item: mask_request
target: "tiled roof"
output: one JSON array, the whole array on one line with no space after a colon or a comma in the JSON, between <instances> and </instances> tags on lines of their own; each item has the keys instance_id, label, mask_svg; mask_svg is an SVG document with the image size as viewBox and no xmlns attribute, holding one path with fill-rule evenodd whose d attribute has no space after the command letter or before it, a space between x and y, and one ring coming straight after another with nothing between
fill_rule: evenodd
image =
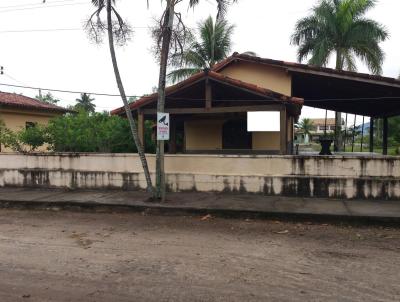
<instances>
[{"instance_id":1,"label":"tiled roof","mask_svg":"<svg viewBox=\"0 0 400 302\"><path fill-rule=\"evenodd\" d=\"M0 92L0 108L3 107L18 108L25 109L29 109L39 111L54 112L65 113L70 111L60 106L39 101L39 100L21 95L13 93Z\"/></svg>"},{"instance_id":2,"label":"tiled roof","mask_svg":"<svg viewBox=\"0 0 400 302\"><path fill-rule=\"evenodd\" d=\"M309 120L313 123L314 126L320 125L323 126L325 125L325 119L323 118L313 118ZM335 118L327 118L326 121L327 126L334 126L335 124Z\"/></svg>"},{"instance_id":3,"label":"tiled roof","mask_svg":"<svg viewBox=\"0 0 400 302\"><path fill-rule=\"evenodd\" d=\"M303 105L303 99L294 97L287 96L259 86L228 77L216 72L212 71L203 71L192 76L187 79L176 84L172 86L166 88L166 96L179 90L199 80L207 78L223 83L233 85L239 88L242 88L260 95L279 101L291 103L299 105ZM153 94L145 96L134 102L130 104L130 109L135 110L141 107L157 100L158 96L158 93L153 93ZM111 114L116 115L120 114L124 112L124 108L122 107L111 111Z\"/></svg>"},{"instance_id":4,"label":"tiled roof","mask_svg":"<svg viewBox=\"0 0 400 302\"><path fill-rule=\"evenodd\" d=\"M379 81L383 83L395 84L400 86L400 80L394 78L386 77L378 75L371 75L371 74L337 70L335 69L304 64L291 62L287 62L283 61L259 57L245 54L240 54L236 52L233 55L213 66L212 70L217 72L219 71L233 62L238 61L244 61L263 64L286 68L298 71L308 71L319 72L327 74L335 75L344 76L356 79L361 79Z\"/></svg>"}]
</instances>

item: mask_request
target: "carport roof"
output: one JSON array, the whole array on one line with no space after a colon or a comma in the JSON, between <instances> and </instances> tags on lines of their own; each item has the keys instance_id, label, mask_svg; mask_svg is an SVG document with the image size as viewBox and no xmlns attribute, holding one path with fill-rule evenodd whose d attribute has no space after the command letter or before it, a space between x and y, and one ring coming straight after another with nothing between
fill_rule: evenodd
<instances>
[{"instance_id":1,"label":"carport roof","mask_svg":"<svg viewBox=\"0 0 400 302\"><path fill-rule=\"evenodd\" d=\"M212 70L218 72L236 62L246 62L271 66L284 69L292 75L292 95L304 99L304 105L324 109L374 117L386 117L400 115L400 80L393 78L376 75L346 71L341 71L329 68L315 66L269 59L243 54L234 53L233 55L215 65Z\"/></svg>"},{"instance_id":2,"label":"carport roof","mask_svg":"<svg viewBox=\"0 0 400 302\"><path fill-rule=\"evenodd\" d=\"M259 57L246 54L240 54L236 52L229 57L215 65L212 69L213 71L218 72L234 62L240 61L256 63L281 67L293 72L308 72L313 74L326 75L333 77L337 77L345 79L357 80L378 83L383 85L386 84L392 85L400 88L400 80L394 78L377 75L341 70L340 70L312 65L298 63Z\"/></svg>"}]
</instances>

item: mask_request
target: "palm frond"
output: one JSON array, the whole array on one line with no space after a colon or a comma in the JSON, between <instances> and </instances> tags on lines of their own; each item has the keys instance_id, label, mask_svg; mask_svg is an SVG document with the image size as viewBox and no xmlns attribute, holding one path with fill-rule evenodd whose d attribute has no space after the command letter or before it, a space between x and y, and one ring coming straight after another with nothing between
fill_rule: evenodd
<instances>
[{"instance_id":1,"label":"palm frond","mask_svg":"<svg viewBox=\"0 0 400 302\"><path fill-rule=\"evenodd\" d=\"M357 67L356 65L353 51L349 50L343 53L343 67L345 70L352 71L357 71Z\"/></svg>"},{"instance_id":2,"label":"palm frond","mask_svg":"<svg viewBox=\"0 0 400 302\"><path fill-rule=\"evenodd\" d=\"M310 56L309 63L322 66L326 65L331 54L337 52L337 68L344 68L350 70L356 70L355 56L359 56L373 73L377 73L381 72L381 67L384 58L384 54L378 43L386 40L389 35L385 27L377 22L364 17L365 13L376 5L376 0L321 0L312 10L310 15L299 20L296 24L294 32L291 38L291 44L299 46L298 51L298 60L301 62Z\"/></svg>"},{"instance_id":3,"label":"palm frond","mask_svg":"<svg viewBox=\"0 0 400 302\"><path fill-rule=\"evenodd\" d=\"M361 44L356 45L352 48L354 52L368 67L370 71L374 74L381 74L382 72L382 66L385 56L384 52L381 48L377 43L373 43L363 44L359 43Z\"/></svg>"},{"instance_id":4,"label":"palm frond","mask_svg":"<svg viewBox=\"0 0 400 302\"><path fill-rule=\"evenodd\" d=\"M238 1L236 0L215 0L217 4L217 19L222 19L225 17L227 10L227 9L229 6L230 5ZM190 0L189 2L189 6L192 7L193 7L199 4L200 0Z\"/></svg>"},{"instance_id":5,"label":"palm frond","mask_svg":"<svg viewBox=\"0 0 400 302\"><path fill-rule=\"evenodd\" d=\"M201 72L202 69L198 68L182 68L173 71L168 74L167 77L168 82L173 83L175 83L183 80L199 72Z\"/></svg>"}]
</instances>

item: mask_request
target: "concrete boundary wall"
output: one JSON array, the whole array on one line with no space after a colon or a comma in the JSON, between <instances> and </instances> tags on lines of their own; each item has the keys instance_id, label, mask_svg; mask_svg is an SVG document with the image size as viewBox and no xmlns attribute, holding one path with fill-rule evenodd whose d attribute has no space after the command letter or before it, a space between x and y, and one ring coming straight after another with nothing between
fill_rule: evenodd
<instances>
[{"instance_id":1,"label":"concrete boundary wall","mask_svg":"<svg viewBox=\"0 0 400 302\"><path fill-rule=\"evenodd\" d=\"M229 192L253 193L271 195L314 197L381 199L400 199L400 157L380 157L336 156L332 157L310 156L281 156L259 155L255 156L209 155L167 155L165 160L168 189L174 191ZM0 153L0 186L16 186L79 189L113 189L136 190L144 189L146 185L139 158L134 154L72 154L66 153L58 154L38 153L30 154ZM153 174L155 165L155 155L148 155L149 167Z\"/></svg>"}]
</instances>

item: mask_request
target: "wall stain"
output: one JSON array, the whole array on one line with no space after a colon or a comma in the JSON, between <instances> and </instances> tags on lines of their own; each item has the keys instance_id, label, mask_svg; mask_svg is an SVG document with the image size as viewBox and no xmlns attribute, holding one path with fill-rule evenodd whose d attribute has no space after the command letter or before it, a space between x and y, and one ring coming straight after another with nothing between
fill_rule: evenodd
<instances>
[{"instance_id":1,"label":"wall stain","mask_svg":"<svg viewBox=\"0 0 400 302\"><path fill-rule=\"evenodd\" d=\"M366 158L358 157L356 162L354 158L304 157L287 157L289 167L293 170L286 172L278 171L276 176L226 175L203 175L199 177L192 173L167 175L167 191L189 191L194 192L202 190L222 191L218 188L223 187L222 192L241 194L248 194L254 190L259 191L255 194L325 198L364 199L381 200L385 199L400 200L400 179L398 170L399 158ZM59 167L63 166L70 169L29 169L25 168L17 169L0 169L0 182L1 186L50 187L60 186L71 189L117 189L137 191L142 190L140 178L143 173L91 171L82 171L71 169L78 164L70 159L79 158L83 160L86 155L71 153L69 154L50 154L42 160L33 163L41 166L54 164ZM350 175L355 176L342 177L340 172L333 174L338 170L338 166L348 170ZM306 163L314 171L313 175L306 175ZM38 159L44 154L31 154ZM195 184L197 178L199 183Z\"/></svg>"}]
</instances>

